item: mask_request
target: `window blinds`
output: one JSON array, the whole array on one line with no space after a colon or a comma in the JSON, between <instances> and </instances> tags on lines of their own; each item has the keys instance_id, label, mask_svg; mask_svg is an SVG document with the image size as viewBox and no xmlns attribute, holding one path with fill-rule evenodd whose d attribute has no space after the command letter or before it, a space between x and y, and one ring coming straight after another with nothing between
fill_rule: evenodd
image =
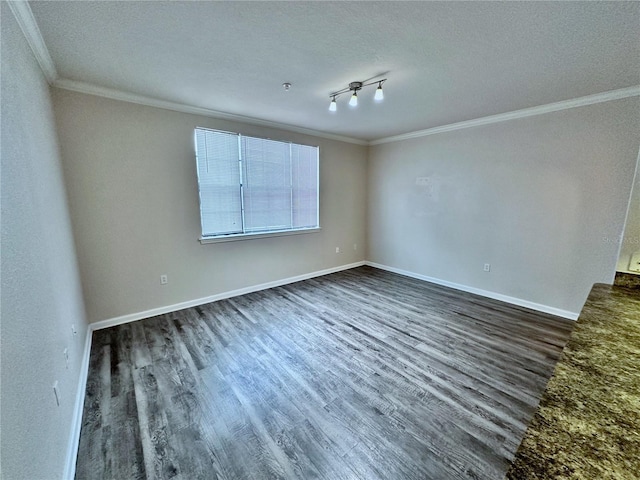
<instances>
[{"instance_id":1,"label":"window blinds","mask_svg":"<svg viewBox=\"0 0 640 480\"><path fill-rule=\"evenodd\" d=\"M270 140L248 137L242 137L243 181L245 232L268 231L290 229L292 225L291 218L292 205L291 190L291 165L289 144Z\"/></svg>"},{"instance_id":2,"label":"window blinds","mask_svg":"<svg viewBox=\"0 0 640 480\"><path fill-rule=\"evenodd\" d=\"M318 172L318 148L304 145L291 144L292 197L292 228L310 228L318 226L318 187L319 183Z\"/></svg>"},{"instance_id":3,"label":"window blinds","mask_svg":"<svg viewBox=\"0 0 640 480\"><path fill-rule=\"evenodd\" d=\"M224 132L215 132L196 128L196 151L198 178L200 191L200 198L202 233L203 237L239 233L243 232L240 171L239 164L238 135Z\"/></svg>"},{"instance_id":4,"label":"window blinds","mask_svg":"<svg viewBox=\"0 0 640 480\"><path fill-rule=\"evenodd\" d=\"M196 153L203 237L218 237L232 235L297 230L318 227L318 147L307 146L198 128L195 133Z\"/></svg>"}]
</instances>

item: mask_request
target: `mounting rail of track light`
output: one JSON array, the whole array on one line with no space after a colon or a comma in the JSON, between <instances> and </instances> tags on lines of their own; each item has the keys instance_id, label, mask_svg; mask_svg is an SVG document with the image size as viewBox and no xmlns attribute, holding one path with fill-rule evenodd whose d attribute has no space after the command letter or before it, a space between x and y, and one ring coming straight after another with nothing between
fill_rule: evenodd
<instances>
[{"instance_id":1,"label":"mounting rail of track light","mask_svg":"<svg viewBox=\"0 0 640 480\"><path fill-rule=\"evenodd\" d=\"M337 107L336 98L346 93L353 92L348 104L353 107L357 106L358 100L357 92L361 90L364 87L377 84L378 85L373 99L378 102L383 100L384 96L382 88L382 84L388 79L385 78L381 80L376 80L369 83L365 83L357 81L351 82L347 88L334 92L329 95L331 99L329 110L333 112L337 111Z\"/></svg>"}]
</instances>

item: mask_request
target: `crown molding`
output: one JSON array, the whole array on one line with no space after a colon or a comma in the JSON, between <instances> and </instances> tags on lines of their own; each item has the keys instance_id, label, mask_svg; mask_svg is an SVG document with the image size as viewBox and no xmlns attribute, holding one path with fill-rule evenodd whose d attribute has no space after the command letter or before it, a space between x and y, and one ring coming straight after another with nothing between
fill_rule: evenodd
<instances>
[{"instance_id":1,"label":"crown molding","mask_svg":"<svg viewBox=\"0 0 640 480\"><path fill-rule=\"evenodd\" d=\"M27 0L8 0L7 3L22 31L39 65L49 84L53 84L58 77L56 69L47 47L43 39L39 28Z\"/></svg>"},{"instance_id":2,"label":"crown molding","mask_svg":"<svg viewBox=\"0 0 640 480\"><path fill-rule=\"evenodd\" d=\"M368 141L272 121L258 119L159 99L131 93L124 91L57 77L52 83L53 86L63 89L122 101L131 103L174 111L239 122L247 124L282 129L288 131L359 145L370 146L395 142L469 128L497 123L585 106L637 96L640 96L640 85L605 92L523 109L440 126L418 131ZM11 3L27 3L21 1Z\"/></svg>"},{"instance_id":3,"label":"crown molding","mask_svg":"<svg viewBox=\"0 0 640 480\"><path fill-rule=\"evenodd\" d=\"M282 129L288 131L349 143L366 146L371 146L395 142L432 135L523 118L636 96L640 96L640 85L605 92L523 109L440 126L418 131L368 141L272 121L258 119L154 98L123 91L58 77L52 82L53 86L63 89L122 101L131 103L174 111L239 122L247 124ZM11 3L27 3L21 1Z\"/></svg>"},{"instance_id":4,"label":"crown molding","mask_svg":"<svg viewBox=\"0 0 640 480\"><path fill-rule=\"evenodd\" d=\"M99 86L93 84L66 79L58 78L52 85L58 88L141 105L148 106L174 111L239 122L247 124L275 128L297 133L365 146L369 144L368 141L319 131L296 126L213 110L159 99Z\"/></svg>"},{"instance_id":5,"label":"crown molding","mask_svg":"<svg viewBox=\"0 0 640 480\"><path fill-rule=\"evenodd\" d=\"M376 145L416 138L458 130L523 118L559 111L589 105L636 96L640 96L640 85L624 88L557 102L489 116L455 123L418 131L378 139L370 141L368 145Z\"/></svg>"}]
</instances>

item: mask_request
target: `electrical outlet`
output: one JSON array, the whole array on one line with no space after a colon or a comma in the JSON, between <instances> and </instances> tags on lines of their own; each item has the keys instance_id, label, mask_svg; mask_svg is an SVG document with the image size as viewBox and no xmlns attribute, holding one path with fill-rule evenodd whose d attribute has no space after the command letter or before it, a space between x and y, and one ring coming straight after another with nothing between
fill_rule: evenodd
<instances>
[{"instance_id":1,"label":"electrical outlet","mask_svg":"<svg viewBox=\"0 0 640 480\"><path fill-rule=\"evenodd\" d=\"M340 253L340 247L336 247L335 251L337 255L338 254Z\"/></svg>"},{"instance_id":2,"label":"electrical outlet","mask_svg":"<svg viewBox=\"0 0 640 480\"><path fill-rule=\"evenodd\" d=\"M57 406L60 406L61 398L58 383L57 379L53 384L53 388L55 399Z\"/></svg>"},{"instance_id":3,"label":"electrical outlet","mask_svg":"<svg viewBox=\"0 0 640 480\"><path fill-rule=\"evenodd\" d=\"M68 348L65 348L63 352L63 357L64 355L66 368L68 371L69 367L69 359Z\"/></svg>"},{"instance_id":4,"label":"electrical outlet","mask_svg":"<svg viewBox=\"0 0 640 480\"><path fill-rule=\"evenodd\" d=\"M490 272L491 270L491 265L489 263L485 263L484 266L483 270L486 272Z\"/></svg>"},{"instance_id":5,"label":"electrical outlet","mask_svg":"<svg viewBox=\"0 0 640 480\"><path fill-rule=\"evenodd\" d=\"M166 285L168 282L168 276L165 274L164 274L160 276L160 284L162 285Z\"/></svg>"}]
</instances>

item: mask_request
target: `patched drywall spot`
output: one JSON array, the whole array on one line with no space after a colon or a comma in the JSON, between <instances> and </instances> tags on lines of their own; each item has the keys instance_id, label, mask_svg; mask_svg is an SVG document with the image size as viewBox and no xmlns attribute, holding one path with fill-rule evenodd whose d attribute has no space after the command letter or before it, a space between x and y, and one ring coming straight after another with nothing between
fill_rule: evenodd
<instances>
[{"instance_id":1,"label":"patched drywall spot","mask_svg":"<svg viewBox=\"0 0 640 480\"><path fill-rule=\"evenodd\" d=\"M430 174L425 176L419 176L414 179L407 199L408 205L408 210L416 217L425 217L437 215L443 211L446 204L456 199L458 190L452 177L445 177L438 174Z\"/></svg>"}]
</instances>

